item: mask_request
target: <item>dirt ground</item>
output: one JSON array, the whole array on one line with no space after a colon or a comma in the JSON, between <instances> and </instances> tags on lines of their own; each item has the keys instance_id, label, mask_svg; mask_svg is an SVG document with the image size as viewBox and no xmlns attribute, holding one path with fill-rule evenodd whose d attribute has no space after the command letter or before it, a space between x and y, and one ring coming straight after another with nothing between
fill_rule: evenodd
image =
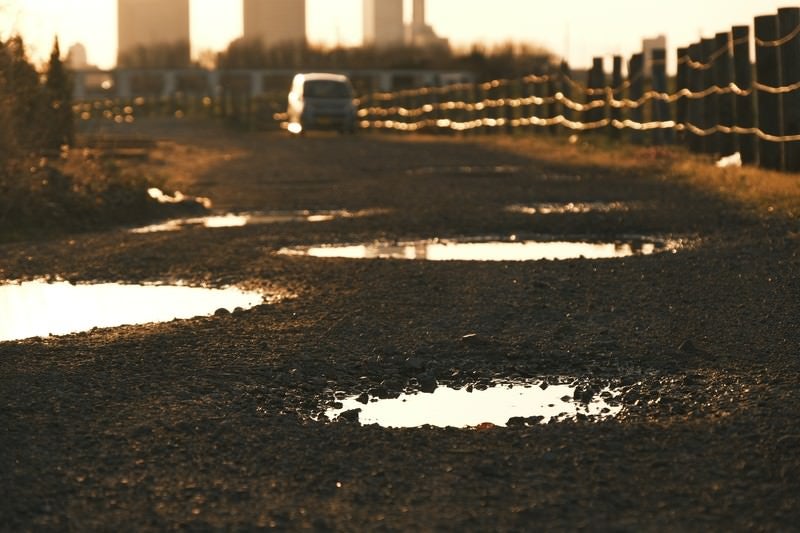
<instances>
[{"instance_id":1,"label":"dirt ground","mask_svg":"<svg viewBox=\"0 0 800 533\"><path fill-rule=\"evenodd\" d=\"M183 193L210 197L219 211L387 210L375 216L138 234L122 228L50 240L0 245L0 279L64 278L71 281L182 282L213 287L235 285L290 296L279 302L231 314L0 343L0 528L10 531L85 530L440 530L789 531L800 525L800 332L800 225L796 219L743 207L658 170L614 169L542 157L548 146L528 137L463 137L310 134L300 139L277 133L234 133L197 124L138 132L162 139L145 166ZM343 420L327 423L313 419L334 401L334 391L395 393L432 380L455 387L513 378L578 379L588 387L620 387L623 410L617 418L485 429L433 428L387 429ZM618 240L635 234L680 239L688 245L677 252L601 260L494 262L325 259L277 254L283 246L509 235L531 238ZM582 213L530 214L508 211L507 206L572 202L624 202L633 209Z\"/></svg>"}]
</instances>

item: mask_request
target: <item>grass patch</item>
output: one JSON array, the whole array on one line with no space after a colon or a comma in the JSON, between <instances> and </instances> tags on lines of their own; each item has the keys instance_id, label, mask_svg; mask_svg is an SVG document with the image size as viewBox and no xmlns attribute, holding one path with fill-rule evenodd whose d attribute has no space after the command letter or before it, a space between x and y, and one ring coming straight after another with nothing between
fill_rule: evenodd
<instances>
[{"instance_id":1,"label":"grass patch","mask_svg":"<svg viewBox=\"0 0 800 533\"><path fill-rule=\"evenodd\" d=\"M162 187L165 180L154 174L145 174L135 165L109 157L105 150L94 148L77 148L47 157L28 158L7 168L0 180L0 240L5 242L29 239L53 238L69 233L96 230L122 225L135 224L166 216L168 210L176 207L162 205L151 198L147 192L150 187Z\"/></svg>"},{"instance_id":2,"label":"grass patch","mask_svg":"<svg viewBox=\"0 0 800 533\"><path fill-rule=\"evenodd\" d=\"M603 136L582 136L575 142L571 142L565 137L523 136L498 136L482 138L481 143L488 142L505 151L530 157L548 164L563 166L577 166L607 171L639 171L658 174L677 181L683 181L700 190L712 193L739 204L745 209L756 211L760 214L772 213L795 218L800 217L800 174L771 171L749 166L738 168L717 168L713 159L707 155L693 154L684 148L676 146L647 147L611 140Z\"/></svg>"}]
</instances>

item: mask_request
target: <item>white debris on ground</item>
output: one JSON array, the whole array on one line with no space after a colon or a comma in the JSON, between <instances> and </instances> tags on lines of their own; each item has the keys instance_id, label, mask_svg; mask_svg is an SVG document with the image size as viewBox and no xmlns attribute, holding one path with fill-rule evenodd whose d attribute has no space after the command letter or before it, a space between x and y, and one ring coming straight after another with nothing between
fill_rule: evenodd
<instances>
[{"instance_id":1,"label":"white debris on ground","mask_svg":"<svg viewBox=\"0 0 800 533\"><path fill-rule=\"evenodd\" d=\"M741 167L742 165L742 161L740 151L733 154L722 158L716 162L716 167L720 168Z\"/></svg>"},{"instance_id":2,"label":"white debris on ground","mask_svg":"<svg viewBox=\"0 0 800 533\"><path fill-rule=\"evenodd\" d=\"M204 197L194 197L185 195L179 191L176 191L173 196L168 195L166 194L158 188L153 187L148 189L148 195L160 203L171 204L175 204L187 202L194 202L200 204L206 209L210 209L212 205L211 199Z\"/></svg>"}]
</instances>

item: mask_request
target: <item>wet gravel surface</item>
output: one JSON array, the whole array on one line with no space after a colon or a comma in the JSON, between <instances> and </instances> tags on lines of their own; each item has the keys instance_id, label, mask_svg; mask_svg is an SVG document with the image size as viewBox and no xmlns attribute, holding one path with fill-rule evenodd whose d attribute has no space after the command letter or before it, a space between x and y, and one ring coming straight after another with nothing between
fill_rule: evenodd
<instances>
[{"instance_id":1,"label":"wet gravel surface","mask_svg":"<svg viewBox=\"0 0 800 533\"><path fill-rule=\"evenodd\" d=\"M317 530L793 530L800 523L799 316L800 229L797 221L757 214L682 185L678 179L637 171L614 172L569 161L556 165L504 150L491 140L420 137L310 135L302 139L264 134L178 137L163 145L158 165L183 192L211 197L221 211L388 209L387 214L314 223L296 222L143 234L117 229L48 241L0 245L0 279L59 278L73 281L176 282L215 287L231 285L285 295L280 302L208 317L0 343L0 528L10 530L312 529ZM391 429L360 425L349 416L330 423L314 420L343 393L394 396L406 390L448 385L481 387L491 380L576 380L588 396L608 385L621 389L622 412L615 418L508 427ZM283 246L508 235L613 241L632 235L684 239L688 246L680 251L617 259L519 262L439 262L310 258L277 254ZM628 202L648 208L580 213L526 214L506 207L570 202Z\"/></svg>"}]
</instances>

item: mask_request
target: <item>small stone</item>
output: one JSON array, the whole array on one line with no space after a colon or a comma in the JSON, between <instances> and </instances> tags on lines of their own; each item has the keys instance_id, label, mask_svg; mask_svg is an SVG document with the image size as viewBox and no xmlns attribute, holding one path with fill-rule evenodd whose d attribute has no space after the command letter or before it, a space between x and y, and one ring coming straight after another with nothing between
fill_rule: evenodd
<instances>
[{"instance_id":1,"label":"small stone","mask_svg":"<svg viewBox=\"0 0 800 533\"><path fill-rule=\"evenodd\" d=\"M584 403L589 403L592 401L594 394L592 390L588 388L577 387L574 392L573 397L574 400Z\"/></svg>"},{"instance_id":2,"label":"small stone","mask_svg":"<svg viewBox=\"0 0 800 533\"><path fill-rule=\"evenodd\" d=\"M424 375L419 378L420 390L426 393L431 393L435 391L438 386L437 381L434 376L430 375Z\"/></svg>"},{"instance_id":3,"label":"small stone","mask_svg":"<svg viewBox=\"0 0 800 533\"><path fill-rule=\"evenodd\" d=\"M387 388L382 386L373 387L373 388L369 390L369 395L377 398L386 399L388 392Z\"/></svg>"},{"instance_id":4,"label":"small stone","mask_svg":"<svg viewBox=\"0 0 800 533\"><path fill-rule=\"evenodd\" d=\"M229 315L230 313L227 309L223 308L219 308L214 312L214 316L220 317Z\"/></svg>"},{"instance_id":5,"label":"small stone","mask_svg":"<svg viewBox=\"0 0 800 533\"><path fill-rule=\"evenodd\" d=\"M367 404L369 401L369 395L366 393L361 393L360 395L356 397L356 401L363 404Z\"/></svg>"},{"instance_id":6,"label":"small stone","mask_svg":"<svg viewBox=\"0 0 800 533\"><path fill-rule=\"evenodd\" d=\"M361 410L360 408L356 408L358 409L353 409L345 411L339 414L337 420L348 422L358 422Z\"/></svg>"},{"instance_id":7,"label":"small stone","mask_svg":"<svg viewBox=\"0 0 800 533\"><path fill-rule=\"evenodd\" d=\"M507 427L524 427L525 425L525 418L519 416L515 416L508 419L507 424L506 422Z\"/></svg>"}]
</instances>

